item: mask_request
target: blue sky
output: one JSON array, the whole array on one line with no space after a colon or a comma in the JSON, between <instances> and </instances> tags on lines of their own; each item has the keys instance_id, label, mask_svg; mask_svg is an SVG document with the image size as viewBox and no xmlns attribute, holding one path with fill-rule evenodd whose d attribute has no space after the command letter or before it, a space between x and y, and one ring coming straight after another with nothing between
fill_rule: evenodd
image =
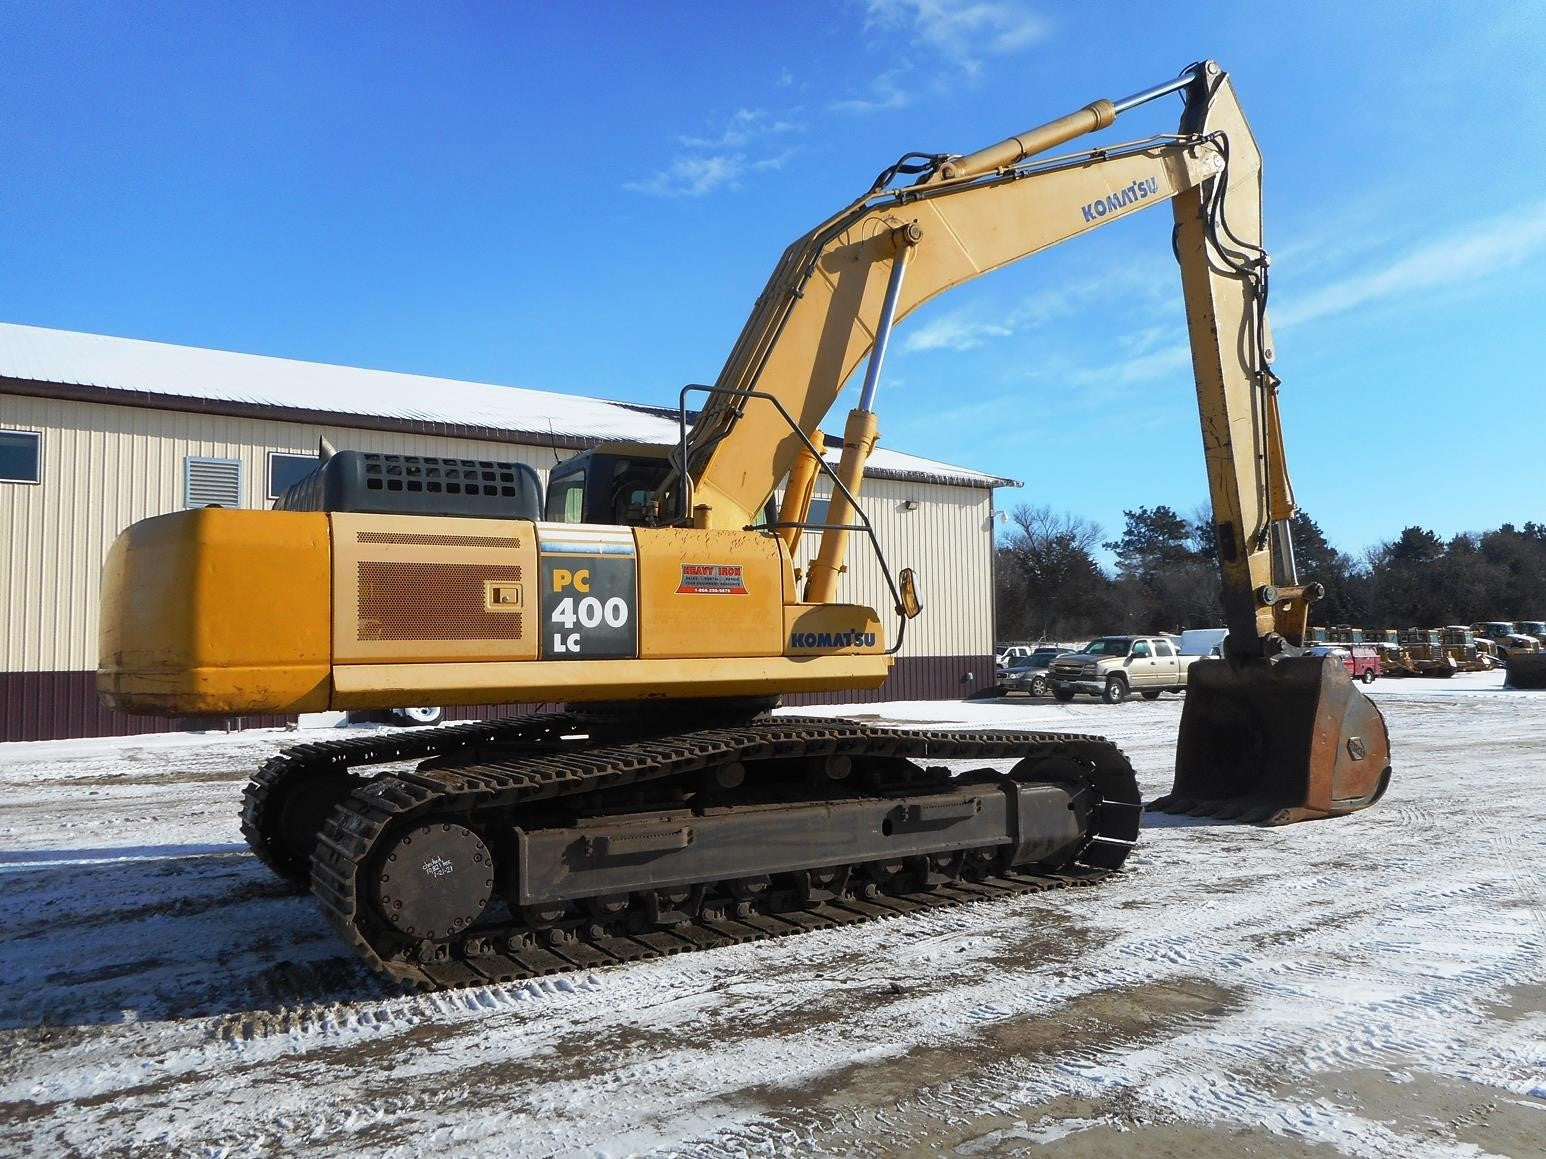
<instances>
[{"instance_id":1,"label":"blue sky","mask_svg":"<svg viewBox=\"0 0 1546 1159\"><path fill-rule=\"evenodd\" d=\"M666 404L683 383L712 381L784 245L851 199L904 151L967 152L1102 97L1122 97L1210 56L1231 72L1266 159L1266 240L1273 254L1273 309L1289 460L1300 502L1339 547L1356 554L1414 522L1446 535L1546 517L1546 487L1535 464L1546 429L1546 161L1546 4L1350 3L1134 5L898 0L775 4L65 4L13 1L1 8L0 320ZM1047 503L1121 532L1123 509L1164 503L1189 514L1207 499L1168 210L1139 214L934 300L899 326L878 400L884 445L1025 480L998 503ZM1174 96L1121 119L1110 141L1173 129L1180 102Z\"/></svg>"}]
</instances>

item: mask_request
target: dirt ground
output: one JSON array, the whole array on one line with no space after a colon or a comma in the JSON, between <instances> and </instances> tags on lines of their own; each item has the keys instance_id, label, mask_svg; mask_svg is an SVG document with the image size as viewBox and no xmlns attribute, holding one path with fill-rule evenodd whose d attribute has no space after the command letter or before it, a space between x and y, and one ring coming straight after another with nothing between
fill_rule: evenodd
<instances>
[{"instance_id":1,"label":"dirt ground","mask_svg":"<svg viewBox=\"0 0 1546 1159\"><path fill-rule=\"evenodd\" d=\"M289 894L243 847L235 818L246 772L297 735L259 733L0 746L0 1152L39 1154L660 1154L1007 1155L1045 1148L1062 1155L1342 1154L1383 1156L1546 1153L1546 693L1508 693L1480 678L1457 678L1443 687L1375 686L1394 741L1396 777L1387 800L1356 817L1271 831L1153 814L1125 872L1096 888L1027 896L540 981L434 995L389 994L343 951L309 899ZM1114 705L1006 701L870 707L875 718L1104 733L1128 751L1149 798L1168 788L1179 701Z\"/></svg>"}]
</instances>

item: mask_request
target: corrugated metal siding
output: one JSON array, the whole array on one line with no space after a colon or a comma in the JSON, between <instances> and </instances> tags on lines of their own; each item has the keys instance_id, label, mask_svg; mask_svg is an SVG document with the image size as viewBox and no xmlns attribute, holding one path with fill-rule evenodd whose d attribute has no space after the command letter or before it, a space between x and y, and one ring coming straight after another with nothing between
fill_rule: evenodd
<instances>
[{"instance_id":1,"label":"corrugated metal siding","mask_svg":"<svg viewBox=\"0 0 1546 1159\"><path fill-rule=\"evenodd\" d=\"M991 492L976 488L866 479L859 499L873 525L894 577L905 566L915 570L924 611L908 625L901 656L989 656L992 647ZM839 580L837 600L877 608L889 635L895 629L893 603L867 536L855 532L849 539L846 573ZM806 568L819 549L819 533L802 537L797 564ZM826 488L818 486L817 497L826 497ZM907 510L907 502L917 501L917 509Z\"/></svg>"},{"instance_id":2,"label":"corrugated metal siding","mask_svg":"<svg viewBox=\"0 0 1546 1159\"><path fill-rule=\"evenodd\" d=\"M266 508L267 450L312 454L324 433L340 446L364 450L526 462L545 474L555 459L549 448L358 430L341 433L317 426L6 395L0 397L0 426L43 431L43 484L0 484L0 539L8 564L0 574L0 672L77 671L95 669L100 568L108 547L121 530L137 520L183 508L184 459L189 456L236 459L242 464L242 507Z\"/></svg>"}]
</instances>

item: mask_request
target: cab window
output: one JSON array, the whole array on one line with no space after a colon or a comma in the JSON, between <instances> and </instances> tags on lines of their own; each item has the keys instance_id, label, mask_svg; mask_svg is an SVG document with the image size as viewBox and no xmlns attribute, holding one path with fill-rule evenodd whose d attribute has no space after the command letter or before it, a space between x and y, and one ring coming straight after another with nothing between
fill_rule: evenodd
<instances>
[{"instance_id":1,"label":"cab window","mask_svg":"<svg viewBox=\"0 0 1546 1159\"><path fill-rule=\"evenodd\" d=\"M1175 653L1170 643L1166 641L1156 641L1155 646L1156 655L1160 657L1173 657Z\"/></svg>"},{"instance_id":2,"label":"cab window","mask_svg":"<svg viewBox=\"0 0 1546 1159\"><path fill-rule=\"evenodd\" d=\"M1149 645L1146 641L1136 641L1132 647L1131 654L1134 657L1149 657L1151 653Z\"/></svg>"},{"instance_id":3,"label":"cab window","mask_svg":"<svg viewBox=\"0 0 1546 1159\"><path fill-rule=\"evenodd\" d=\"M550 482L545 507L545 518L551 522L578 523L583 522L586 473L580 471Z\"/></svg>"}]
</instances>

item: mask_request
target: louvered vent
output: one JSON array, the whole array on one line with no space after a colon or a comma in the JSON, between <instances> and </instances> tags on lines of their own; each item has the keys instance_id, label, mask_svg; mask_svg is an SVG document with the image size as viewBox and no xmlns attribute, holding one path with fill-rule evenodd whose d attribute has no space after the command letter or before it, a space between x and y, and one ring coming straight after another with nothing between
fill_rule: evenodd
<instances>
[{"instance_id":1,"label":"louvered vent","mask_svg":"<svg viewBox=\"0 0 1546 1159\"><path fill-rule=\"evenodd\" d=\"M235 508L241 506L241 464L239 460L188 456L185 460L185 475L184 479L185 507L200 508L212 506Z\"/></svg>"}]
</instances>

